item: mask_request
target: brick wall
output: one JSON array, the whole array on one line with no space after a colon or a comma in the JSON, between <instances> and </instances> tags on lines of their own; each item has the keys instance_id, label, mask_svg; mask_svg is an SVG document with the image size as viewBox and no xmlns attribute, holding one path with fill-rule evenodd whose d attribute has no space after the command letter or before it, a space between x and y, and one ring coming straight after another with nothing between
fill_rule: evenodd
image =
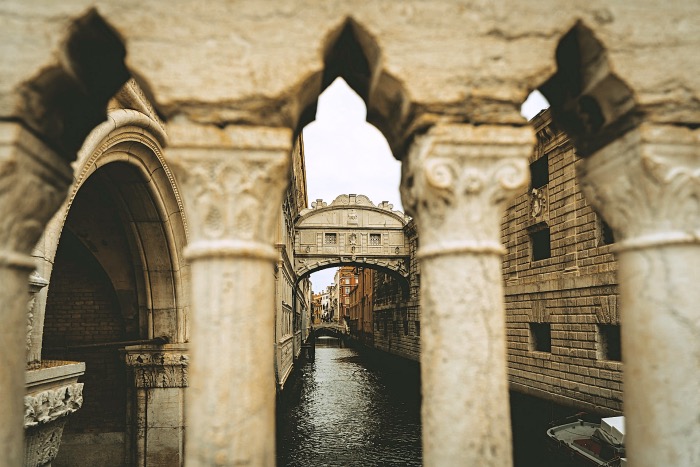
<instances>
[{"instance_id":1,"label":"brick wall","mask_svg":"<svg viewBox=\"0 0 700 467\"><path fill-rule=\"evenodd\" d=\"M125 365L120 357L116 347L67 350L60 348L66 346L109 342L135 338L127 335L114 290L104 271L94 258L67 230L63 232L49 286L44 327L43 359L62 359L86 362L86 373L81 379L84 384L84 406L71 419L66 429L71 432L121 432L125 431L126 397Z\"/></svg>"},{"instance_id":2,"label":"brick wall","mask_svg":"<svg viewBox=\"0 0 700 467\"><path fill-rule=\"evenodd\" d=\"M609 236L601 219L586 202L576 180L576 166L578 159L568 138L552 124L549 113L545 111L532 120L537 132L538 142L531 160L533 171L533 182L529 190L516 199L506 213L502 226L502 239L508 250L503 262L505 288L509 368L511 388L524 393L601 413L616 413L622 410L621 364L619 354L619 317L617 311L617 295L616 264L612 255ZM533 233L549 228L550 258L536 258ZM545 178L539 172L544 166L547 172Z\"/></svg>"},{"instance_id":3,"label":"brick wall","mask_svg":"<svg viewBox=\"0 0 700 467\"><path fill-rule=\"evenodd\" d=\"M620 352L616 265L611 249L610 234L603 221L586 202L575 177L578 159L568 138L552 124L546 110L531 121L537 132L538 142L531 160L533 171L533 185L513 202L505 214L502 225L502 240L508 250L503 259L510 385L513 390L564 405L573 406L599 414L618 413L622 410L622 366ZM415 255L419 243L412 221L407 227L411 248L410 280L408 297L403 296L397 280L382 272L376 274L374 296L374 344L378 349L417 360L420 352L420 315L419 298L420 272ZM544 239L546 244L541 257L535 254L535 243ZM538 236L544 230L548 235Z\"/></svg>"},{"instance_id":4,"label":"brick wall","mask_svg":"<svg viewBox=\"0 0 700 467\"><path fill-rule=\"evenodd\" d=\"M377 271L374 280L373 316L374 328L374 347L378 349L416 361L420 360L420 308L419 304L420 282L420 273L418 261L415 254L418 247L418 239L415 224L412 220L404 229L409 242L410 259L409 270L409 283L402 286L396 278L382 271Z\"/></svg>"}]
</instances>

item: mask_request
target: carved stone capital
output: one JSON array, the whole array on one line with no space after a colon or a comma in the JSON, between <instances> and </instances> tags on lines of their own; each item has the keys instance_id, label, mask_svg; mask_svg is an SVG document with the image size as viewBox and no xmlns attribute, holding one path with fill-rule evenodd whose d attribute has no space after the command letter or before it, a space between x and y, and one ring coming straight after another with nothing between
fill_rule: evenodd
<instances>
[{"instance_id":1,"label":"carved stone capital","mask_svg":"<svg viewBox=\"0 0 700 467\"><path fill-rule=\"evenodd\" d=\"M60 206L66 196L68 187L72 181L72 171L68 163L18 123L2 122L0 127L0 206L0 264L29 269L35 269L34 260L28 255L42 234L47 223Z\"/></svg>"},{"instance_id":2,"label":"carved stone capital","mask_svg":"<svg viewBox=\"0 0 700 467\"><path fill-rule=\"evenodd\" d=\"M582 161L578 168L582 188L587 198L612 227L618 242L615 247L618 251L682 243L700 243L700 130L668 125L642 124Z\"/></svg>"},{"instance_id":3,"label":"carved stone capital","mask_svg":"<svg viewBox=\"0 0 700 467\"><path fill-rule=\"evenodd\" d=\"M36 393L25 395L24 400L24 422L25 428L48 423L68 415L75 412L81 408L83 401L83 383L74 382L57 388L50 389Z\"/></svg>"},{"instance_id":4,"label":"carved stone capital","mask_svg":"<svg viewBox=\"0 0 700 467\"><path fill-rule=\"evenodd\" d=\"M190 124L177 124L171 127L171 145L168 154L184 196L186 213L189 219L192 240L187 248L189 259L224 255L276 259L277 254L272 246L277 218L284 190L287 185L292 138L288 129L255 127L220 128Z\"/></svg>"},{"instance_id":5,"label":"carved stone capital","mask_svg":"<svg viewBox=\"0 0 700 467\"><path fill-rule=\"evenodd\" d=\"M421 246L419 253L422 257L460 252L503 253L503 248L500 242L500 224L503 211L508 201L521 191L529 179L528 158L534 143L533 130L529 127L453 125L438 125L422 136L416 139L403 165L402 184L401 188L403 202L410 214L416 216L421 236Z\"/></svg>"},{"instance_id":6,"label":"carved stone capital","mask_svg":"<svg viewBox=\"0 0 700 467\"><path fill-rule=\"evenodd\" d=\"M183 388L188 386L188 372L189 358L186 348L182 346L163 346L167 348L152 348L140 346L126 347L125 354L126 365L133 370L136 388Z\"/></svg>"}]
</instances>

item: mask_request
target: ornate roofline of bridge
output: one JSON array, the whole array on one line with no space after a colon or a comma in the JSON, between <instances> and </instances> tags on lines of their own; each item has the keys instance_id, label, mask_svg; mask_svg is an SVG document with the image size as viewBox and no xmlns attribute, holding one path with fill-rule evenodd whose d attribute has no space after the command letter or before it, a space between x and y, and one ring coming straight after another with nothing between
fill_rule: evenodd
<instances>
[{"instance_id":1,"label":"ornate roofline of bridge","mask_svg":"<svg viewBox=\"0 0 700 467\"><path fill-rule=\"evenodd\" d=\"M343 194L338 196L329 204L321 199L318 199L311 203L311 208L303 209L300 213L296 224L300 224L307 215L326 210L341 208L358 208L372 210L381 212L385 214L391 214L401 221L403 225L407 224L411 218L402 212L397 210L393 210L393 205L387 201L383 201L376 205L365 195L359 194Z\"/></svg>"}]
</instances>

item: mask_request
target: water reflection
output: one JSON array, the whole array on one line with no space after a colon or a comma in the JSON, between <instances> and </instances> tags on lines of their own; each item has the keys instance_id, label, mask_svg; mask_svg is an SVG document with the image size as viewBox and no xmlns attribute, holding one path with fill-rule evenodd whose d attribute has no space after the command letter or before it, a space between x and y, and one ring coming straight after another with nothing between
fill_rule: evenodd
<instances>
[{"instance_id":1,"label":"water reflection","mask_svg":"<svg viewBox=\"0 0 700 467\"><path fill-rule=\"evenodd\" d=\"M378 363L350 348L342 348L338 339L322 338L317 342L315 362L307 363L301 368L298 381L288 388L278 411L278 466L421 466L420 411L420 385L417 372Z\"/></svg>"}]
</instances>

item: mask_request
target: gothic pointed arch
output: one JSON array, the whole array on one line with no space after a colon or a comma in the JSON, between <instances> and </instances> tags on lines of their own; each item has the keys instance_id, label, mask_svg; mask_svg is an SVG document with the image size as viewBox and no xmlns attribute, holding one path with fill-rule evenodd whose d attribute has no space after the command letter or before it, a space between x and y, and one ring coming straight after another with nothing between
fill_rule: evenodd
<instances>
[{"instance_id":1,"label":"gothic pointed arch","mask_svg":"<svg viewBox=\"0 0 700 467\"><path fill-rule=\"evenodd\" d=\"M605 46L589 27L581 21L577 21L573 27L561 38L556 50L556 59L557 71L539 89L550 103L553 119L572 139L580 155L586 157L638 125L642 119L642 111L637 104L632 90L615 71L611 63Z\"/></svg>"},{"instance_id":2,"label":"gothic pointed arch","mask_svg":"<svg viewBox=\"0 0 700 467\"><path fill-rule=\"evenodd\" d=\"M385 137L395 157L400 160L405 150L413 119L413 108L410 97L400 80L385 69L382 51L376 37L358 21L351 16L343 19L338 26L329 33L324 40L323 49L323 66L309 75L294 87L285 106L290 112L297 132L301 132L302 128L315 119L318 96L337 78L342 78L363 100L367 108L367 122L375 126Z\"/></svg>"}]
</instances>

